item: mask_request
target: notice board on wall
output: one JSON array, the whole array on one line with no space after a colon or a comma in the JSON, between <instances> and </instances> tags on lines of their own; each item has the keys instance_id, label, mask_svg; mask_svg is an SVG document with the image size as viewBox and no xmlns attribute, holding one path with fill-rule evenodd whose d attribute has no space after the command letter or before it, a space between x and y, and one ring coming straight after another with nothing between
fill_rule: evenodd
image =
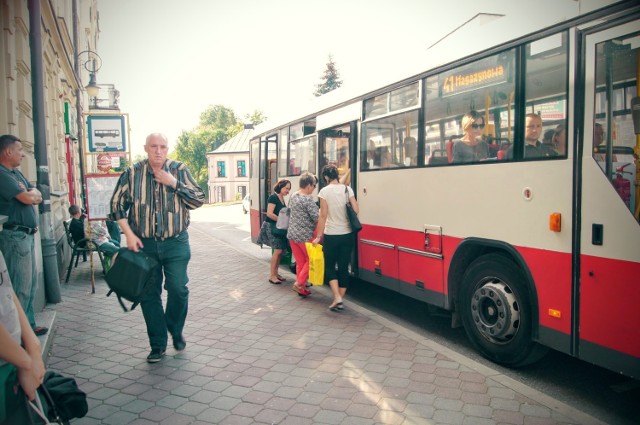
<instances>
[{"instance_id":1,"label":"notice board on wall","mask_svg":"<svg viewBox=\"0 0 640 425\"><path fill-rule=\"evenodd\" d=\"M87 202L87 220L105 220L110 212L110 201L115 187L121 174L86 174L85 179Z\"/></svg>"}]
</instances>

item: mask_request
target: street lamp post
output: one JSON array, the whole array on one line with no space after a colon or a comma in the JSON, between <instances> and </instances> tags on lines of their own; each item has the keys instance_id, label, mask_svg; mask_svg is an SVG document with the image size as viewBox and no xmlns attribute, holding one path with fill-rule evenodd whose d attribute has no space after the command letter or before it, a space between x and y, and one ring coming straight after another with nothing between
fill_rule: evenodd
<instances>
[{"instance_id":1,"label":"street lamp post","mask_svg":"<svg viewBox=\"0 0 640 425\"><path fill-rule=\"evenodd\" d=\"M92 98L95 99L98 95L101 87L97 84L96 77L96 73L100 70L102 63L101 57L93 50L86 50L78 53L78 60L81 61L83 56L86 56L86 59L82 62L82 66L85 70L89 72L90 79L88 85L84 87L90 99Z\"/></svg>"},{"instance_id":2,"label":"street lamp post","mask_svg":"<svg viewBox=\"0 0 640 425\"><path fill-rule=\"evenodd\" d=\"M79 52L76 56L75 70L79 81L81 81L80 66L89 72L89 83L84 88L88 96L90 101L97 98L100 88L97 84L96 79L96 73L101 68L102 62L101 57L94 51L89 49ZM84 167L84 123L82 102L81 89L77 89L76 97L77 125L78 129L79 149L80 180L82 205L86 209L86 191L84 179L85 172Z\"/></svg>"}]
</instances>

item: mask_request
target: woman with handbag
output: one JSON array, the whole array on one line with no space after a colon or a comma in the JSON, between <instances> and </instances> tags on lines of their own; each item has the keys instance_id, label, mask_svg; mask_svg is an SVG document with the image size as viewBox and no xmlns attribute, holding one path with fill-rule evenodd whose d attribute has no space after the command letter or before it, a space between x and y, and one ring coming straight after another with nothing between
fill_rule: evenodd
<instances>
[{"instance_id":1,"label":"woman with handbag","mask_svg":"<svg viewBox=\"0 0 640 425\"><path fill-rule=\"evenodd\" d=\"M317 178L311 173L305 172L300 177L299 183L300 189L290 199L289 205L290 209L290 218L287 236L290 242L291 249L296 262L296 281L291 288L302 297L310 295L310 291L306 289L306 285L309 274L309 256L307 252L305 243L311 241L319 216L319 210L311 195L317 184Z\"/></svg>"},{"instance_id":2,"label":"woman with handbag","mask_svg":"<svg viewBox=\"0 0 640 425\"><path fill-rule=\"evenodd\" d=\"M348 202L356 214L360 211L353 191L350 187L339 183L339 174L335 165L326 165L323 169L321 175L328 184L320 190L318 196L320 200L320 212L316 238L312 241L315 246L324 238L325 272L325 281L329 281L329 285L333 294L333 301L329 307L331 311L343 311L343 300L349 284L349 274L348 267L354 245L354 230L351 226L347 212L346 203Z\"/></svg>"},{"instance_id":3,"label":"woman with handbag","mask_svg":"<svg viewBox=\"0 0 640 425\"><path fill-rule=\"evenodd\" d=\"M274 188L274 193L269 196L267 200L267 209L265 221L263 222L257 242L260 245L264 244L273 248L273 252L270 264L270 270L269 283L274 284L280 284L287 280L279 275L278 271L283 252L287 246L286 231L281 234L276 233L276 225L280 211L285 205L284 199L289 193L291 189L291 181L284 179L277 182Z\"/></svg>"}]
</instances>

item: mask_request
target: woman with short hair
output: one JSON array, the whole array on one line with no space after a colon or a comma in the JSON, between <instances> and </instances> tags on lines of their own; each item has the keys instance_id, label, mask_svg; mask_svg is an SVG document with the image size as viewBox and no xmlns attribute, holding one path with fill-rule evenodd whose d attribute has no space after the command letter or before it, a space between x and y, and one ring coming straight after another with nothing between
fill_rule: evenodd
<instances>
[{"instance_id":1,"label":"woman with short hair","mask_svg":"<svg viewBox=\"0 0 640 425\"><path fill-rule=\"evenodd\" d=\"M289 202L290 214L289 226L287 235L293 255L296 261L296 281L291 288L301 296L306 297L312 293L306 289L306 285L309 274L309 257L306 248L306 243L312 240L314 231L319 217L319 208L313 200L312 194L317 185L317 179L313 174L306 172L301 175L299 182L300 190L292 195Z\"/></svg>"}]
</instances>

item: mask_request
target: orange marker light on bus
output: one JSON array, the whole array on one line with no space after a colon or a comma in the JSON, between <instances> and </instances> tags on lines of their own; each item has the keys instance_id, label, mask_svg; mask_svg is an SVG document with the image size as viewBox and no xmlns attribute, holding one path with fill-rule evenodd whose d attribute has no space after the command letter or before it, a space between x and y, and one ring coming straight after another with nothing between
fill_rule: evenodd
<instances>
[{"instance_id":1,"label":"orange marker light on bus","mask_svg":"<svg viewBox=\"0 0 640 425\"><path fill-rule=\"evenodd\" d=\"M548 312L549 316L556 318L561 318L561 311L554 309L549 309Z\"/></svg>"},{"instance_id":2,"label":"orange marker light on bus","mask_svg":"<svg viewBox=\"0 0 640 425\"><path fill-rule=\"evenodd\" d=\"M549 230L553 231L554 232L560 232L561 230L561 213L551 213L549 219Z\"/></svg>"}]
</instances>

